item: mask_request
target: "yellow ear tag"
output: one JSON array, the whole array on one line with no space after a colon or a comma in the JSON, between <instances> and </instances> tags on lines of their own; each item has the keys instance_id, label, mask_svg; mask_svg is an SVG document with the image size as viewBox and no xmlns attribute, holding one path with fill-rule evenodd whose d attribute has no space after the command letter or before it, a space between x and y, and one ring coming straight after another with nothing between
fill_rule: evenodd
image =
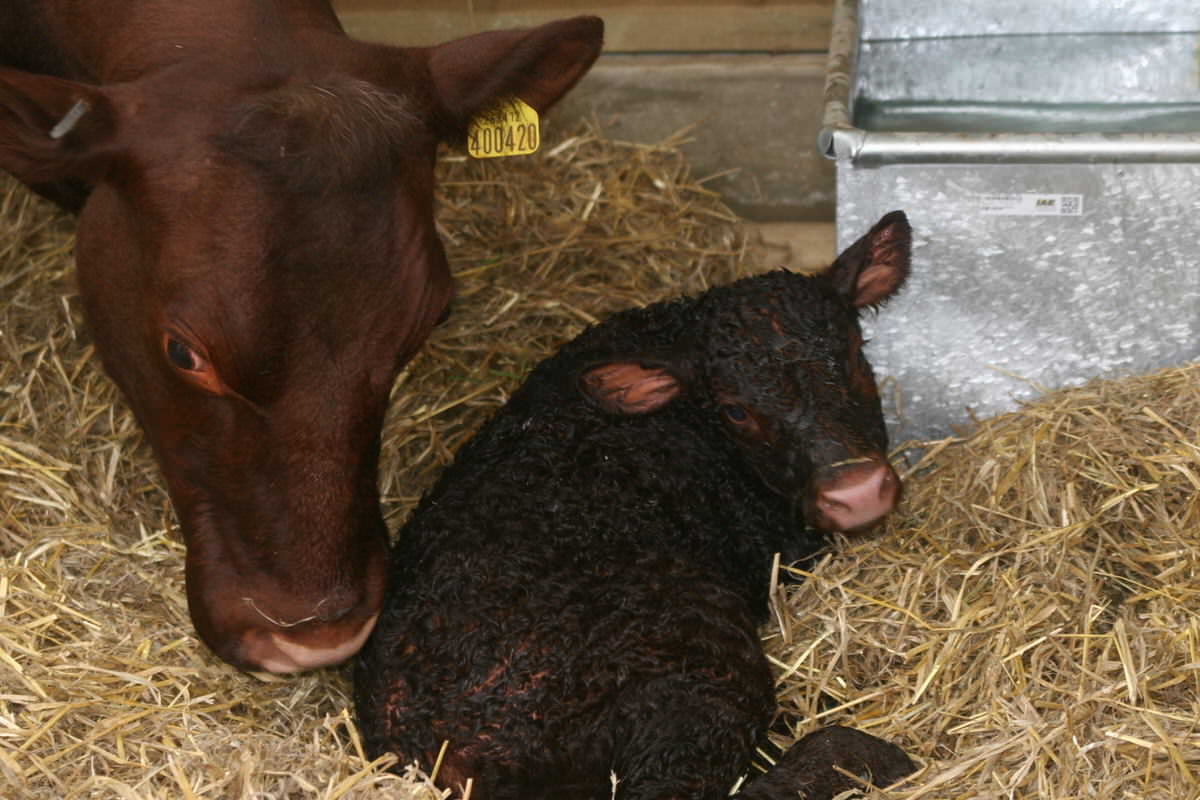
<instances>
[{"instance_id":1,"label":"yellow ear tag","mask_svg":"<svg viewBox=\"0 0 1200 800\"><path fill-rule=\"evenodd\" d=\"M540 127L538 112L519 98L515 97L472 119L468 129L467 146L469 155L476 158L486 158L528 155L536 152L540 144Z\"/></svg>"}]
</instances>

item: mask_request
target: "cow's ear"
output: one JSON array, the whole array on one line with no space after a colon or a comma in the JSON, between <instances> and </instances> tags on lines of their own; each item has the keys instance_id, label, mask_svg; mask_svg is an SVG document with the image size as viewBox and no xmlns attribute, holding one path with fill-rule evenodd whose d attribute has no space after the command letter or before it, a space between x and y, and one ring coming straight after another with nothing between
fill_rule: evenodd
<instances>
[{"instance_id":1,"label":"cow's ear","mask_svg":"<svg viewBox=\"0 0 1200 800\"><path fill-rule=\"evenodd\" d=\"M579 375L578 384L583 394L604 411L615 414L634 415L652 412L662 408L681 394L683 387L682 380L667 366L630 359L609 361L587 367Z\"/></svg>"},{"instance_id":2,"label":"cow's ear","mask_svg":"<svg viewBox=\"0 0 1200 800\"><path fill-rule=\"evenodd\" d=\"M894 295L904 283L910 271L911 245L911 228L903 211L893 211L884 216L871 230L839 255L827 273L844 296L856 307L876 306Z\"/></svg>"},{"instance_id":3,"label":"cow's ear","mask_svg":"<svg viewBox=\"0 0 1200 800\"><path fill-rule=\"evenodd\" d=\"M34 185L72 179L92 182L102 174L112 154L116 123L113 105L101 88L80 83L0 67L0 169L7 171L26 184Z\"/></svg>"},{"instance_id":4,"label":"cow's ear","mask_svg":"<svg viewBox=\"0 0 1200 800\"><path fill-rule=\"evenodd\" d=\"M470 121L479 114L512 97L518 97L540 113L549 108L577 83L598 57L603 43L603 21L596 17L582 16L553 22L529 29L489 31L435 46L429 52L429 66L438 103L441 107L443 135L450 139L462 139Z\"/></svg>"},{"instance_id":5,"label":"cow's ear","mask_svg":"<svg viewBox=\"0 0 1200 800\"><path fill-rule=\"evenodd\" d=\"M102 174L112 153L116 122L113 104L100 88L58 78L0 68L0 167L26 184L32 185L71 179L93 181Z\"/></svg>"}]
</instances>

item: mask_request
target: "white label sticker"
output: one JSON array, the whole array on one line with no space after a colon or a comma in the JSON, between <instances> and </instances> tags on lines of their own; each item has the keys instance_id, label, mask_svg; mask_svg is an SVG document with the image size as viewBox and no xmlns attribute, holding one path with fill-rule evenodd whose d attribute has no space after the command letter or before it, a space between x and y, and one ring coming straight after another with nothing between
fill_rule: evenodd
<instances>
[{"instance_id":1,"label":"white label sticker","mask_svg":"<svg viewBox=\"0 0 1200 800\"><path fill-rule=\"evenodd\" d=\"M1081 216L1083 209L1083 196L1079 194L1056 194L1023 193L1019 194L991 194L977 195L976 200L980 213L987 215L1020 216Z\"/></svg>"}]
</instances>

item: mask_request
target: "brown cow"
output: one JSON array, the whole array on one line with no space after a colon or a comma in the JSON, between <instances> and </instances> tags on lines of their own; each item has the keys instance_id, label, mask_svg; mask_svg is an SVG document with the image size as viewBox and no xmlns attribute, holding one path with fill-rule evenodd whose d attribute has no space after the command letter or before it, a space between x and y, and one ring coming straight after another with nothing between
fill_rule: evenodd
<instances>
[{"instance_id":1,"label":"brown cow","mask_svg":"<svg viewBox=\"0 0 1200 800\"><path fill-rule=\"evenodd\" d=\"M0 112L0 167L61 204L79 209L76 261L82 303L102 361L133 407L161 464L187 545L186 577L190 612L199 634L220 657L239 667L287 672L338 663L356 652L374 624L386 580L386 534L375 486L380 432L391 383L445 310L453 288L433 215L433 170L438 142L462 140L469 119L512 95L543 111L574 85L599 55L601 20L584 16L531 29L484 33L429 48L392 48L347 39L326 0L3 0L0 25Z\"/></svg>"}]
</instances>

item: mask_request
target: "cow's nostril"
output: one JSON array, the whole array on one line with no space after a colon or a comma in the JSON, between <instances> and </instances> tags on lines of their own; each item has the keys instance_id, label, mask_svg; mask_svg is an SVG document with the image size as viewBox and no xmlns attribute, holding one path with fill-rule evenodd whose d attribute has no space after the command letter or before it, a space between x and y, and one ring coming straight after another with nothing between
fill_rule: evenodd
<instances>
[{"instance_id":1,"label":"cow's nostril","mask_svg":"<svg viewBox=\"0 0 1200 800\"><path fill-rule=\"evenodd\" d=\"M361 609L363 605L354 602L348 603L330 602L322 601L317 607L315 615L315 619L321 622L330 623L336 622L344 618L354 612Z\"/></svg>"}]
</instances>

